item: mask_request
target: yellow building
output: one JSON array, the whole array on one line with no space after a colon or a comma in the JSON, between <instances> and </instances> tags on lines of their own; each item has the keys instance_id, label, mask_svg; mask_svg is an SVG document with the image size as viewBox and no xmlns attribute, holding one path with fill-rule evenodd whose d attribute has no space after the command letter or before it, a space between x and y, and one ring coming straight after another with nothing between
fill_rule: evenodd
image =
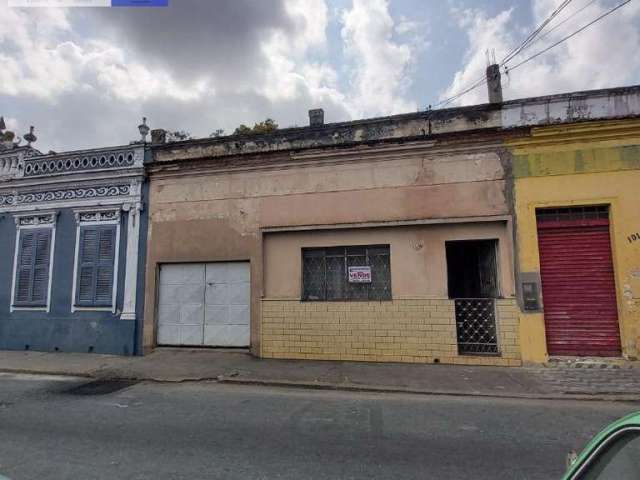
<instances>
[{"instance_id":1,"label":"yellow building","mask_svg":"<svg viewBox=\"0 0 640 480\"><path fill-rule=\"evenodd\" d=\"M516 221L516 268L521 309L520 322L521 353L523 362L544 362L555 356L589 356L620 357L637 360L640 343L640 199L640 119L625 119L578 123L532 128L530 136L505 142L513 155L514 198Z\"/></svg>"}]
</instances>

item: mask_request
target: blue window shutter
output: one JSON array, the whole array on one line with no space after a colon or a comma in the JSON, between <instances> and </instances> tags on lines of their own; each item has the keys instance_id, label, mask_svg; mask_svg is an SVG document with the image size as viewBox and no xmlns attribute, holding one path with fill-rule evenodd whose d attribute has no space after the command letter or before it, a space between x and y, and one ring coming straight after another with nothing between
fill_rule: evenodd
<instances>
[{"instance_id":1,"label":"blue window shutter","mask_svg":"<svg viewBox=\"0 0 640 480\"><path fill-rule=\"evenodd\" d=\"M77 304L89 306L94 304L94 290L95 262L97 255L98 233L97 228L86 227L82 227L80 231L79 256L77 279Z\"/></svg>"},{"instance_id":2,"label":"blue window shutter","mask_svg":"<svg viewBox=\"0 0 640 480\"><path fill-rule=\"evenodd\" d=\"M15 300L15 304L25 304L30 302L31 295L33 272L32 268L35 246L35 231L31 230L22 230L19 239L18 261L16 273Z\"/></svg>"},{"instance_id":3,"label":"blue window shutter","mask_svg":"<svg viewBox=\"0 0 640 480\"><path fill-rule=\"evenodd\" d=\"M82 227L80 233L80 246L77 279L77 297L76 301L79 306L112 306L113 279L115 256L116 226L92 226Z\"/></svg>"},{"instance_id":4,"label":"blue window shutter","mask_svg":"<svg viewBox=\"0 0 640 480\"><path fill-rule=\"evenodd\" d=\"M102 228L100 231L98 253L98 257L96 277L95 300L97 304L111 305L112 301L114 267L115 245L115 234L116 230L114 226L111 228Z\"/></svg>"},{"instance_id":5,"label":"blue window shutter","mask_svg":"<svg viewBox=\"0 0 640 480\"><path fill-rule=\"evenodd\" d=\"M51 250L51 229L30 229L21 231L19 240L18 261L16 272L15 305L36 306L45 306L47 301L49 280L49 270Z\"/></svg>"},{"instance_id":6,"label":"blue window shutter","mask_svg":"<svg viewBox=\"0 0 640 480\"><path fill-rule=\"evenodd\" d=\"M48 229L37 232L36 236L33 280L32 297L32 302L45 305L48 294L50 253L51 231Z\"/></svg>"}]
</instances>

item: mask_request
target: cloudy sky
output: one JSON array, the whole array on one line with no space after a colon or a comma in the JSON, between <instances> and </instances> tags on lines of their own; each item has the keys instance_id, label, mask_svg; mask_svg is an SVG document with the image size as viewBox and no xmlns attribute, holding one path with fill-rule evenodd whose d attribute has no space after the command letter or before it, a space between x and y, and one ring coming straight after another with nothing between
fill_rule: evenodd
<instances>
[{"instance_id":1,"label":"cloudy sky","mask_svg":"<svg viewBox=\"0 0 640 480\"><path fill-rule=\"evenodd\" d=\"M322 107L328 122L414 111L435 105L483 77L489 50L500 61L562 2L555 0L169 0L170 8L116 8L24 9L7 7L7 0L0 0L0 111L11 128L22 134L35 124L40 150L63 150L124 144L135 138L142 115L148 117L151 127L188 131L195 137L207 136L219 127L229 133L241 123L250 124L272 116L282 127L308 124L307 109ZM503 77L505 99L640 83L640 0L635 0L570 40ZM623 0L573 0L548 27L549 32L511 62L511 66L569 34ZM486 89L481 86L450 105L486 102Z\"/></svg>"}]
</instances>

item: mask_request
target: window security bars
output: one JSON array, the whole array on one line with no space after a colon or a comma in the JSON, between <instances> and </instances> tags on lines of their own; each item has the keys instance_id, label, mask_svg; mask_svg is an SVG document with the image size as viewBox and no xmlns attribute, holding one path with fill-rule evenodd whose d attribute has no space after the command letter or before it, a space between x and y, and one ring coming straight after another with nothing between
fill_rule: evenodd
<instances>
[{"instance_id":1,"label":"window security bars","mask_svg":"<svg viewBox=\"0 0 640 480\"><path fill-rule=\"evenodd\" d=\"M592 220L595 219L609 219L609 211L608 206L604 205L598 206L569 207L555 208L549 208L537 209L536 214L537 220L541 222L552 221Z\"/></svg>"},{"instance_id":2,"label":"window security bars","mask_svg":"<svg viewBox=\"0 0 640 480\"><path fill-rule=\"evenodd\" d=\"M459 354L498 354L495 300L493 299L461 298L463 299L455 299L455 313L457 334L458 350Z\"/></svg>"},{"instance_id":3,"label":"window security bars","mask_svg":"<svg viewBox=\"0 0 640 480\"><path fill-rule=\"evenodd\" d=\"M303 286L302 299L308 301L383 300L391 300L390 248L387 244L380 246L361 246L302 249L303 269ZM369 282L354 283L349 281L349 267L370 267L371 277Z\"/></svg>"}]
</instances>

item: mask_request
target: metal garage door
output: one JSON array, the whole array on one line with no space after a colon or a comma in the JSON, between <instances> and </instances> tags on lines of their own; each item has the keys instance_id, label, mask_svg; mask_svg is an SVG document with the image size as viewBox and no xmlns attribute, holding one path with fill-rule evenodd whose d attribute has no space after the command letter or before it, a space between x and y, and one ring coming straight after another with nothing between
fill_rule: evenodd
<instances>
[{"instance_id":1,"label":"metal garage door","mask_svg":"<svg viewBox=\"0 0 640 480\"><path fill-rule=\"evenodd\" d=\"M211 346L248 346L250 342L250 277L249 262L221 262L204 264L165 264L160 267L158 310L158 344L166 345Z\"/></svg>"},{"instance_id":2,"label":"metal garage door","mask_svg":"<svg viewBox=\"0 0 640 480\"><path fill-rule=\"evenodd\" d=\"M610 242L608 211L607 207L581 207L538 211L538 232L545 325L548 350L550 355L593 356L620 356L620 343L614 275Z\"/></svg>"}]
</instances>

